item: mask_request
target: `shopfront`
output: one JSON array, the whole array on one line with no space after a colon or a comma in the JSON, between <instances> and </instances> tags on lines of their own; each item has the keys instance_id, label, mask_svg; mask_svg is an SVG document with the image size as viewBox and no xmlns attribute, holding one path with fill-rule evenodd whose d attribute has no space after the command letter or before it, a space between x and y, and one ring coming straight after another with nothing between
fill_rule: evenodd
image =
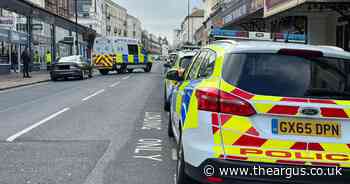
<instances>
[{"instance_id":1,"label":"shopfront","mask_svg":"<svg viewBox=\"0 0 350 184\"><path fill-rule=\"evenodd\" d=\"M21 65L19 65L20 61L20 55L23 51L27 45L28 39L27 41L28 35L25 33L23 33L15 31L4 29L0 29L0 74L7 74L11 72L11 69L20 69Z\"/></svg>"},{"instance_id":2,"label":"shopfront","mask_svg":"<svg viewBox=\"0 0 350 184\"><path fill-rule=\"evenodd\" d=\"M338 46L349 51L350 46L349 44L350 30L349 26L350 4L349 0L326 0L322 1L314 0L265 0L264 7L264 18L268 21L269 31L274 32L280 32L304 34L306 35L307 43L317 45L329 45Z\"/></svg>"}]
</instances>

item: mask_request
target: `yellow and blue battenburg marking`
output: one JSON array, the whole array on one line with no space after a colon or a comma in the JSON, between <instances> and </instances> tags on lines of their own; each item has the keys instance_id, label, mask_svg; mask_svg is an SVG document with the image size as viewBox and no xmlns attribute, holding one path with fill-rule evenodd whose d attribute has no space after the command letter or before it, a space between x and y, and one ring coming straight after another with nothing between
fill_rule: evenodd
<instances>
[{"instance_id":1,"label":"yellow and blue battenburg marking","mask_svg":"<svg viewBox=\"0 0 350 184\"><path fill-rule=\"evenodd\" d=\"M98 66L111 67L114 65L112 64L142 64L151 63L151 60L150 60L148 55L142 55L144 54L138 55L129 55L121 54L118 54L114 55L94 55L93 58L94 64Z\"/></svg>"}]
</instances>

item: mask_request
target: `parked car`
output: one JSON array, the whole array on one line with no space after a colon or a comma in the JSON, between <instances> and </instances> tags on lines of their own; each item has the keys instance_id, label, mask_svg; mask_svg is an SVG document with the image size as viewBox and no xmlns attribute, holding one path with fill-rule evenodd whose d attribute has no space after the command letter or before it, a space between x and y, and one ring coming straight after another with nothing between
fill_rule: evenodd
<instances>
[{"instance_id":1,"label":"parked car","mask_svg":"<svg viewBox=\"0 0 350 184\"><path fill-rule=\"evenodd\" d=\"M78 78L84 80L82 79L91 78L92 76L93 68L91 64L90 63L85 61L83 57L79 55L75 55L73 56L63 57L59 59L56 63L53 64L51 72L50 71L51 80L55 81L61 78L65 79L72 78Z\"/></svg>"}]
</instances>

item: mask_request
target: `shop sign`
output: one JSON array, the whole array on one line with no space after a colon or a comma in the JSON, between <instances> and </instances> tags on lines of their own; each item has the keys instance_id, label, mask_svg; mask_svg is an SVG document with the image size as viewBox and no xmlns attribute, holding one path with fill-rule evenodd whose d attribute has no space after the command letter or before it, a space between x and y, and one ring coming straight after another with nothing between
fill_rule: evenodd
<instances>
[{"instance_id":1,"label":"shop sign","mask_svg":"<svg viewBox=\"0 0 350 184\"><path fill-rule=\"evenodd\" d=\"M251 0L249 13L253 13L263 8L264 8L264 0Z\"/></svg>"},{"instance_id":2,"label":"shop sign","mask_svg":"<svg viewBox=\"0 0 350 184\"><path fill-rule=\"evenodd\" d=\"M4 41L8 41L9 39L9 30L4 29L0 29L0 40Z\"/></svg>"},{"instance_id":3,"label":"shop sign","mask_svg":"<svg viewBox=\"0 0 350 184\"><path fill-rule=\"evenodd\" d=\"M15 17L9 16L0 16L0 26L3 27L14 27L15 23Z\"/></svg>"},{"instance_id":4,"label":"shop sign","mask_svg":"<svg viewBox=\"0 0 350 184\"><path fill-rule=\"evenodd\" d=\"M294 7L300 4L302 4L306 2L308 0L264 0L264 17L268 17L276 14Z\"/></svg>"},{"instance_id":5,"label":"shop sign","mask_svg":"<svg viewBox=\"0 0 350 184\"><path fill-rule=\"evenodd\" d=\"M243 4L239 7L231 12L231 13L227 15L223 18L224 22L224 24L227 24L228 23L236 20L247 14L248 6L245 2L244 4Z\"/></svg>"},{"instance_id":6,"label":"shop sign","mask_svg":"<svg viewBox=\"0 0 350 184\"><path fill-rule=\"evenodd\" d=\"M32 30L40 31L43 30L43 25L41 24L32 24Z\"/></svg>"},{"instance_id":7,"label":"shop sign","mask_svg":"<svg viewBox=\"0 0 350 184\"><path fill-rule=\"evenodd\" d=\"M11 38L11 42L16 43L23 44L27 44L27 35L26 33L22 33L14 31L12 31L10 32Z\"/></svg>"}]
</instances>

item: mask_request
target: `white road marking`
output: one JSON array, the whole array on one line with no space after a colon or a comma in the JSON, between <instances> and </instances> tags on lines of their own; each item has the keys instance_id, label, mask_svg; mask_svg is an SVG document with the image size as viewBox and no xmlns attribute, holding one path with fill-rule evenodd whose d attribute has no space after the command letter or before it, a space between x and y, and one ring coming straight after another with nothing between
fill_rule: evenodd
<instances>
[{"instance_id":1,"label":"white road marking","mask_svg":"<svg viewBox=\"0 0 350 184\"><path fill-rule=\"evenodd\" d=\"M63 110L57 112L42 120L36 123L21 131L17 133L6 139L7 142L12 142L19 137L35 128L45 123L69 110L71 109L69 108L66 108L62 109Z\"/></svg>"},{"instance_id":2,"label":"white road marking","mask_svg":"<svg viewBox=\"0 0 350 184\"><path fill-rule=\"evenodd\" d=\"M177 156L177 151L174 147L172 150L172 160L176 161L178 159Z\"/></svg>"},{"instance_id":3,"label":"white road marking","mask_svg":"<svg viewBox=\"0 0 350 184\"><path fill-rule=\"evenodd\" d=\"M109 87L113 88L114 87L115 87L120 84L120 82L116 82L116 83L110 85Z\"/></svg>"},{"instance_id":4,"label":"white road marking","mask_svg":"<svg viewBox=\"0 0 350 184\"><path fill-rule=\"evenodd\" d=\"M86 101L106 91L104 90L106 89L101 89L103 90L100 90L94 93L93 94L86 97L82 99L82 101Z\"/></svg>"},{"instance_id":5,"label":"white road marking","mask_svg":"<svg viewBox=\"0 0 350 184\"><path fill-rule=\"evenodd\" d=\"M131 74L127 76L122 78L124 80L128 79L133 75Z\"/></svg>"}]
</instances>

